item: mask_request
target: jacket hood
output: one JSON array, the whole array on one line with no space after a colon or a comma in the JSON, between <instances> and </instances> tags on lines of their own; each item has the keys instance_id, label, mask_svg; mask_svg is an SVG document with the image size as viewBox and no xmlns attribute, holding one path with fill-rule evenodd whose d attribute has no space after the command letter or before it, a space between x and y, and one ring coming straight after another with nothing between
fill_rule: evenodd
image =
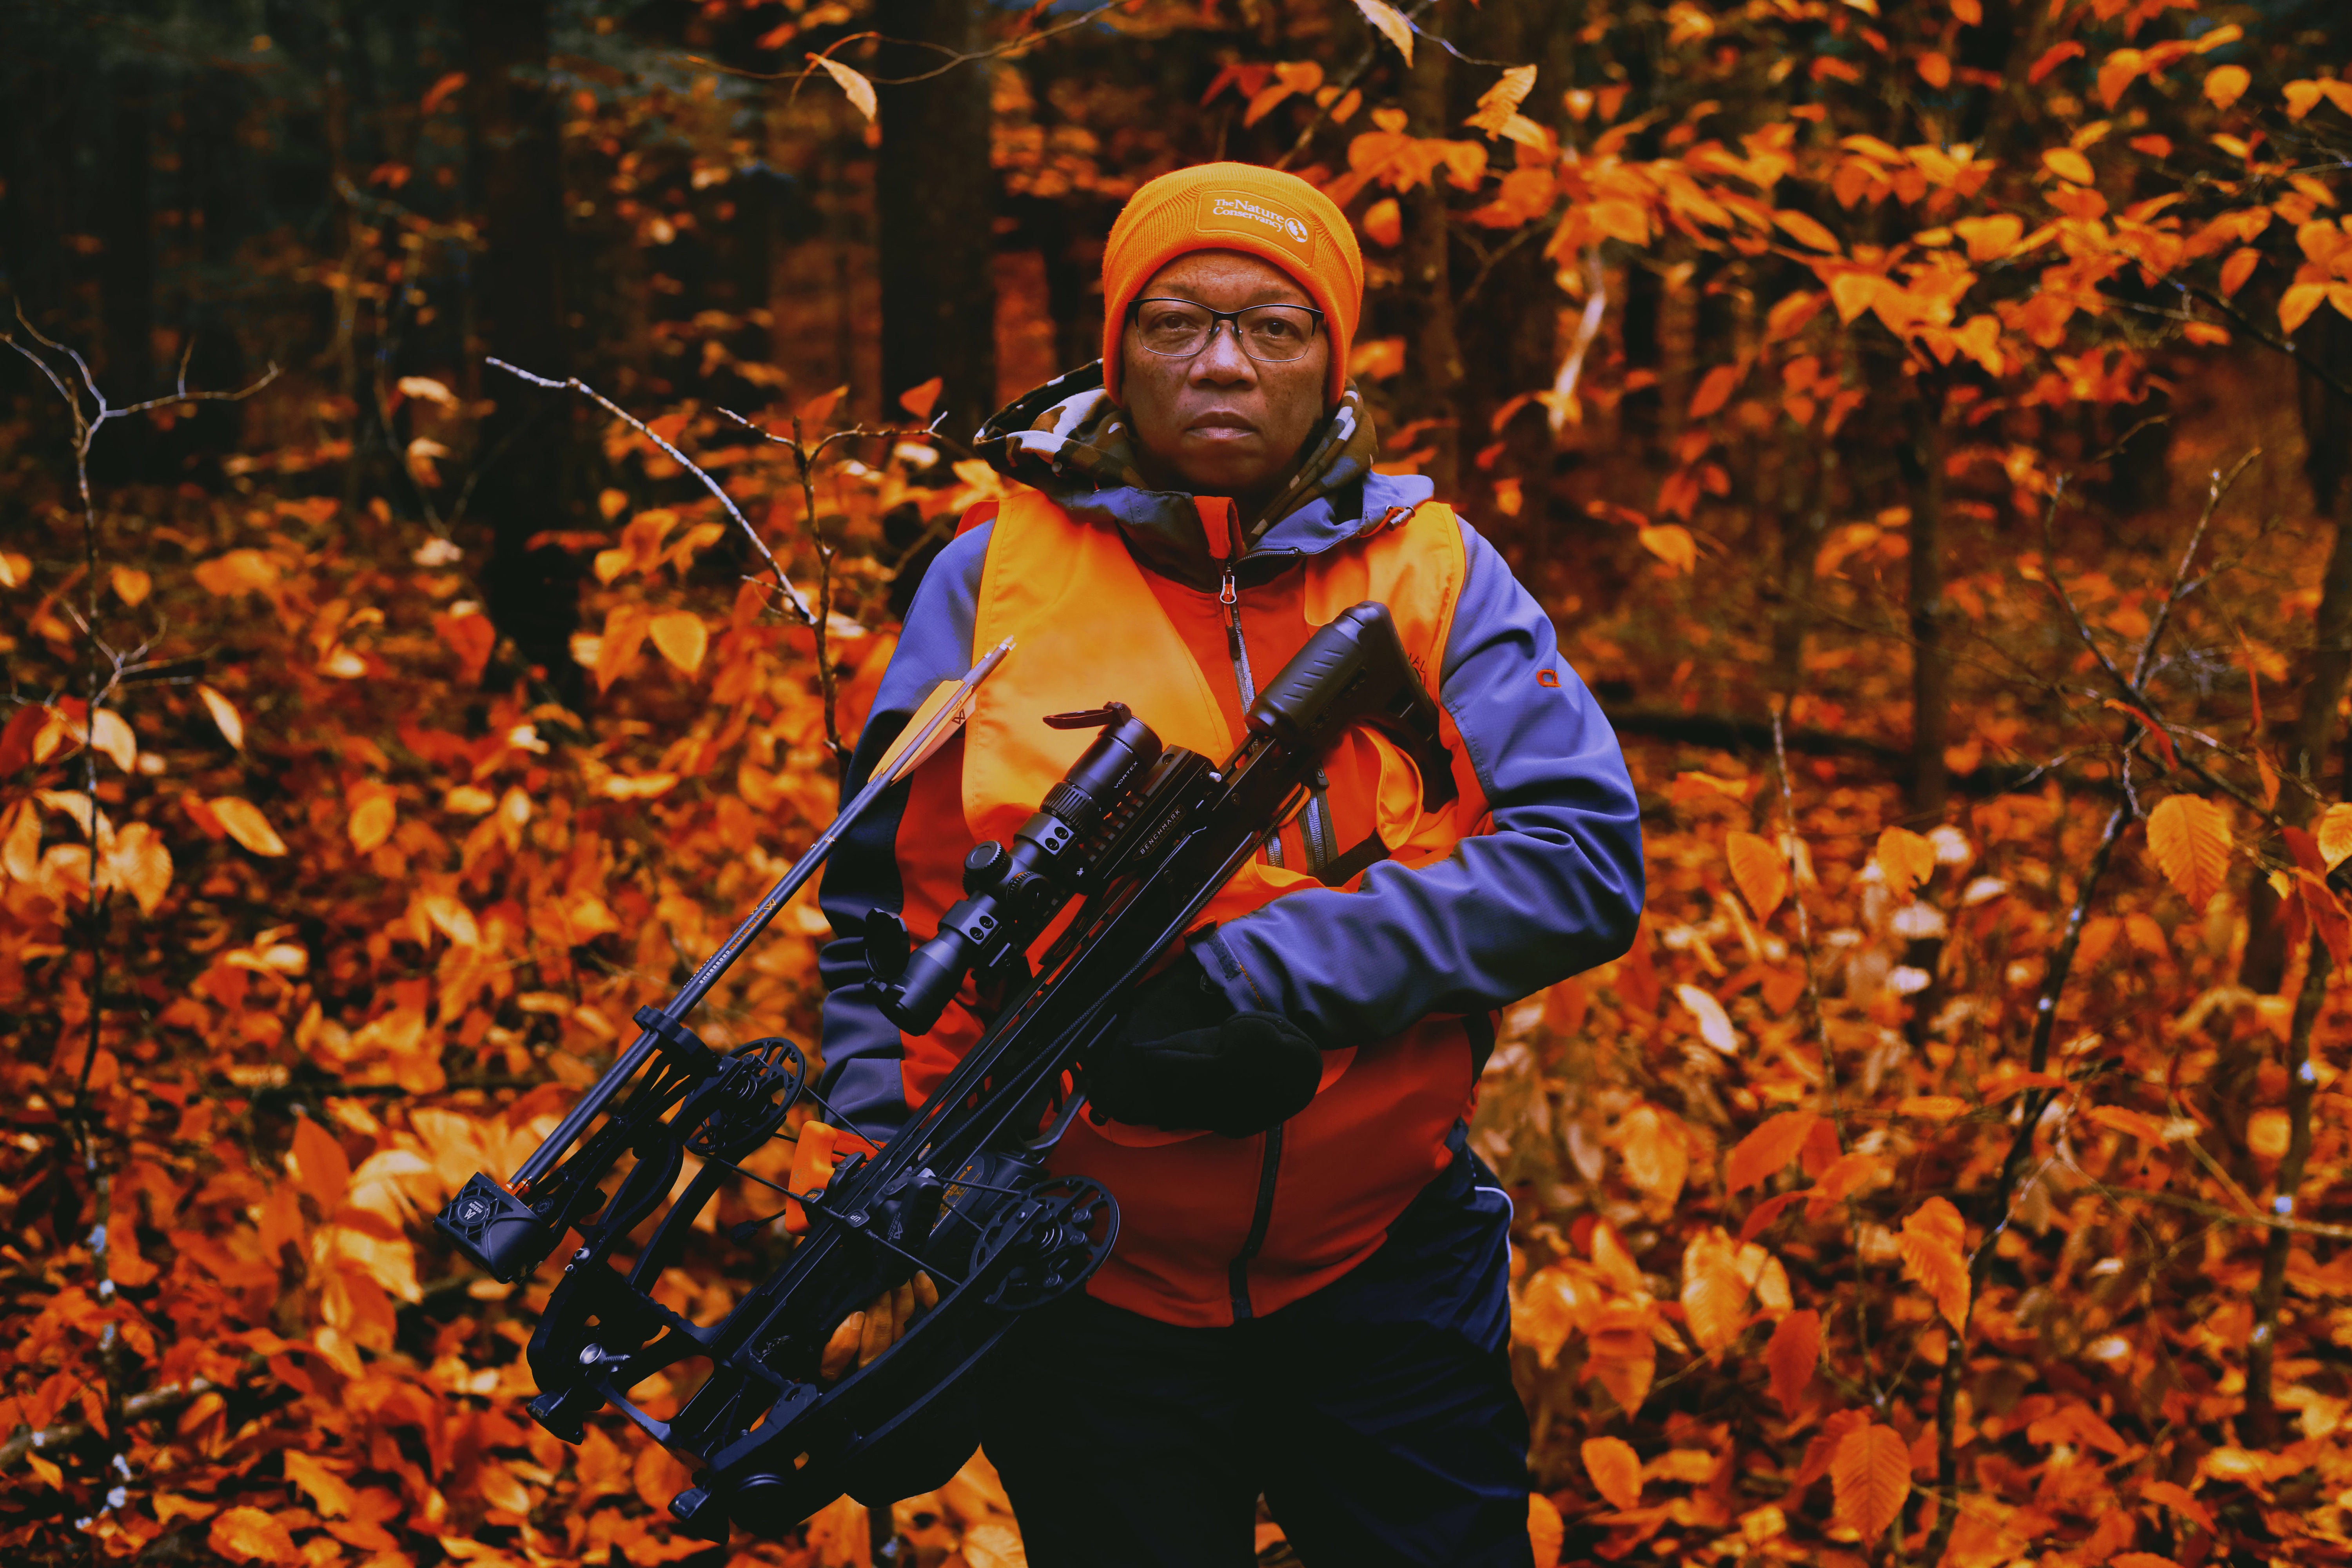
<instances>
[{"instance_id":1,"label":"jacket hood","mask_svg":"<svg viewBox=\"0 0 2352 1568\"><path fill-rule=\"evenodd\" d=\"M1099 361L1027 394L986 421L975 440L975 451L1005 477L1036 488L1077 520L1119 527L1139 561L1150 569L1196 589L1215 588L1223 570L1210 552L1192 492L1147 489L1135 460L1132 432L1124 411L1109 400ZM1307 454L1292 481L1250 528L1234 576L1244 583L1265 581L1302 557L1318 554L1433 498L1434 486L1424 477L1376 474L1377 436L1357 389L1351 383L1333 414L1307 440Z\"/></svg>"}]
</instances>

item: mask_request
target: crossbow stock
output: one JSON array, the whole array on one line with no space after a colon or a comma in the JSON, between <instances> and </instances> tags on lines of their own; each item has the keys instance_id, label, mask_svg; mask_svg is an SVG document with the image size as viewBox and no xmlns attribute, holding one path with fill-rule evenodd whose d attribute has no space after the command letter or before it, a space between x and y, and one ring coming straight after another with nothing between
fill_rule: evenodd
<instances>
[{"instance_id":1,"label":"crossbow stock","mask_svg":"<svg viewBox=\"0 0 2352 1568\"><path fill-rule=\"evenodd\" d=\"M810 1087L802 1051L781 1037L712 1051L684 1023L704 994L811 875L850 823L950 736L1009 642L925 703L856 798L670 1003L635 1015L643 1032L507 1183L477 1173L436 1221L460 1252L495 1279L511 1283L536 1269L569 1228L579 1236L527 1350L539 1394L530 1413L556 1436L577 1443L589 1414L614 1405L698 1472L669 1509L689 1531L724 1541L730 1523L764 1536L784 1532L845 1492L881 1505L943 1485L976 1447L981 1381L969 1375L1027 1311L1081 1286L1109 1253L1118 1233L1117 1201L1095 1182L1049 1173L1045 1156L1083 1105L1086 1052L1117 1023L1129 992L1192 927L1209 900L1295 810L1331 743L1359 722L1387 730L1416 760L1430 810L1454 791L1435 705L1410 665L1386 609L1367 601L1319 629L1249 709L1246 738L1223 763L1162 742L1119 703L1045 721L1099 733L1010 844L982 843L965 859L964 898L919 947L892 916L869 921L865 945L881 1009L908 1034L927 1034L968 982L1000 1005L955 1071L879 1150L850 1154L821 1191L796 1192L743 1167ZM806 1214L806 1233L766 1279L706 1326L656 1300L654 1284L682 1258L703 1209L731 1181L773 1189ZM940 1298L871 1363L827 1379L820 1355L845 1317L922 1271ZM638 1384L697 1361L708 1371L667 1422L631 1401ZM731 1227L736 1247L773 1246L764 1220ZM625 1152L634 1161L608 1202L600 1187ZM1041 954L1031 951L1066 910L1071 919Z\"/></svg>"}]
</instances>

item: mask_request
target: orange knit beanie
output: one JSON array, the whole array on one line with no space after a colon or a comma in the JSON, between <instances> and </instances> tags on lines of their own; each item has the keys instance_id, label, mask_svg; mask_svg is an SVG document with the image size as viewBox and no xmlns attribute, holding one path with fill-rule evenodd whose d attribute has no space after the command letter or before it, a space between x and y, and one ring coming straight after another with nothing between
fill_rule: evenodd
<instances>
[{"instance_id":1,"label":"orange knit beanie","mask_svg":"<svg viewBox=\"0 0 2352 1568\"><path fill-rule=\"evenodd\" d=\"M1330 349L1329 397L1335 404L1347 386L1349 349L1361 308L1364 274L1360 250L1345 214L1323 194L1294 174L1260 166L1228 162L1201 165L1163 175L1141 186L1129 201L1112 228L1102 262L1105 323L1103 359L1107 388L1113 400L1120 397L1121 342L1129 308L1155 273L1179 256L1201 250L1234 250L1258 257L1282 268L1304 288L1323 314Z\"/></svg>"}]
</instances>

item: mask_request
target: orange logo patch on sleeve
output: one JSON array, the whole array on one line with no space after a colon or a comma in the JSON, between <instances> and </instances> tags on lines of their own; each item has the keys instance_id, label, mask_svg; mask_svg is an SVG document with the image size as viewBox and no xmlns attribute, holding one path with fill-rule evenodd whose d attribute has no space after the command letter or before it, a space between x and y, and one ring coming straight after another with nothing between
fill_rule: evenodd
<instances>
[{"instance_id":1,"label":"orange logo patch on sleeve","mask_svg":"<svg viewBox=\"0 0 2352 1568\"><path fill-rule=\"evenodd\" d=\"M1556 671L1548 668L1538 672L1538 682L1541 687L1555 689L1559 688L1561 684L1559 677Z\"/></svg>"}]
</instances>

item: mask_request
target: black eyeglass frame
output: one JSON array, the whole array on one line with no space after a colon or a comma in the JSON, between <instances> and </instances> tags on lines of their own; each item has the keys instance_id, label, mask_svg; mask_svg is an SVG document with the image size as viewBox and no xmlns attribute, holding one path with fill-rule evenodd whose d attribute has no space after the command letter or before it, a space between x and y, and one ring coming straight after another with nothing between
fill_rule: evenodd
<instances>
[{"instance_id":1,"label":"black eyeglass frame","mask_svg":"<svg viewBox=\"0 0 2352 1568\"><path fill-rule=\"evenodd\" d=\"M1205 312L1213 318L1200 345L1191 351L1181 353L1154 349L1145 342L1138 345L1160 357L1191 359L1207 351L1215 339L1219 325L1231 322L1235 343L1245 356L1259 363L1293 363L1305 357L1305 351L1289 360L1265 360L1251 352L1245 336L1241 331L1240 317L1248 312L1270 308L1305 312L1313 318L1313 331L1326 331L1327 313L1317 308L1281 300L1246 307L1232 311L1219 311L1197 300L1171 296L1150 296L1131 300L1126 311L1129 324L1139 325L1139 310L1142 304L1157 302L1181 304Z\"/></svg>"}]
</instances>

